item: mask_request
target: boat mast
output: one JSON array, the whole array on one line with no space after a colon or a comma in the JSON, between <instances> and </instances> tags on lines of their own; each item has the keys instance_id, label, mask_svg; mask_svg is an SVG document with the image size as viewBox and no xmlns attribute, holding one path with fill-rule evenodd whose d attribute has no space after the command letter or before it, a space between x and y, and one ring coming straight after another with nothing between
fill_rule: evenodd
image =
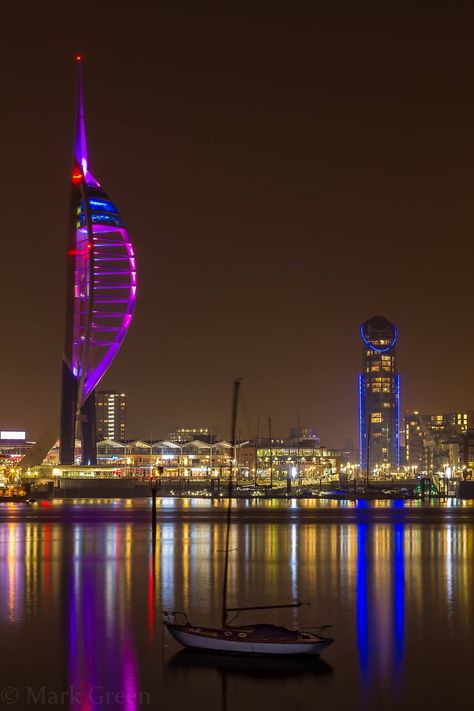
<instances>
[{"instance_id":1,"label":"boat mast","mask_svg":"<svg viewBox=\"0 0 474 711\"><path fill-rule=\"evenodd\" d=\"M298 484L300 484L300 430L300 417L298 412L297 417L297 470Z\"/></svg>"},{"instance_id":2,"label":"boat mast","mask_svg":"<svg viewBox=\"0 0 474 711\"><path fill-rule=\"evenodd\" d=\"M272 436L271 417L268 417L268 426L270 445L270 492L272 492L273 488L273 451Z\"/></svg>"},{"instance_id":3,"label":"boat mast","mask_svg":"<svg viewBox=\"0 0 474 711\"><path fill-rule=\"evenodd\" d=\"M237 378L234 383L231 428L231 443L233 447L233 455L230 470L228 490L227 524L226 535L225 560L224 565L223 588L222 623L222 627L227 626L227 595L228 579L229 557L230 530L232 506L232 493L233 471L236 449L235 450L236 436L237 412L239 390L241 381Z\"/></svg>"},{"instance_id":4,"label":"boat mast","mask_svg":"<svg viewBox=\"0 0 474 711\"><path fill-rule=\"evenodd\" d=\"M259 434L259 420L257 420L257 430L254 450L255 460L254 482L254 487L256 491L257 486L258 468L258 456Z\"/></svg>"}]
</instances>

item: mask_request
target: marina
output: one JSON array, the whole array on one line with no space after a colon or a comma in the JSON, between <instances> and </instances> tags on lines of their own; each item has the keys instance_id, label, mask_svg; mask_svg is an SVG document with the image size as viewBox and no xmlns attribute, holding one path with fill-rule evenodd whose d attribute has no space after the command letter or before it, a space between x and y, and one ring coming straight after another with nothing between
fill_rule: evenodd
<instances>
[{"instance_id":1,"label":"marina","mask_svg":"<svg viewBox=\"0 0 474 711\"><path fill-rule=\"evenodd\" d=\"M12 503L0 506L0 561L6 571L0 582L0 632L11 651L1 670L5 685L68 691L71 686L86 695L99 684L105 690L128 689L129 711L163 703L183 711L191 705L213 709L236 708L236 697L253 711L269 696L276 711L317 702L342 709L380 708L413 710L424 706L441 711L448 703L461 705L468 690L474 620L471 610L471 591L474 585L474 510L468 502L453 502L453 506L415 502L369 502L362 507L355 502L283 500L235 502L230 536L229 601L230 607L304 600L311 605L274 611L264 619L286 627L311 625L315 617L331 624L337 642L324 651L321 661L252 660L188 653L163 630L160 614L162 609L188 609L195 625L219 625L226 524L226 502L205 499L158 499L155 539L150 524L149 500L57 500L27 507ZM48 636L48 655L36 654L35 664L24 667L22 660ZM441 664L446 684L418 684ZM449 655L439 657L439 644L451 649ZM71 702L69 708L78 711L83 707ZM251 619L243 616L241 624L252 624Z\"/></svg>"}]
</instances>

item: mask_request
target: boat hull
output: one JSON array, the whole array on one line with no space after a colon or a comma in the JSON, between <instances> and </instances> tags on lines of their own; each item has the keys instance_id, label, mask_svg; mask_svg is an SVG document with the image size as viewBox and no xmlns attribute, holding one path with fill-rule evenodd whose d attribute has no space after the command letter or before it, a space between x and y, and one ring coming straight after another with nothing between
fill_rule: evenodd
<instances>
[{"instance_id":1,"label":"boat hull","mask_svg":"<svg viewBox=\"0 0 474 711\"><path fill-rule=\"evenodd\" d=\"M201 634L187 630L183 627L167 624L166 627L174 639L183 646L190 649L214 653L256 655L292 656L297 655L317 655L330 645L333 640L323 638L317 641L310 640L280 641L249 641L226 638Z\"/></svg>"}]
</instances>

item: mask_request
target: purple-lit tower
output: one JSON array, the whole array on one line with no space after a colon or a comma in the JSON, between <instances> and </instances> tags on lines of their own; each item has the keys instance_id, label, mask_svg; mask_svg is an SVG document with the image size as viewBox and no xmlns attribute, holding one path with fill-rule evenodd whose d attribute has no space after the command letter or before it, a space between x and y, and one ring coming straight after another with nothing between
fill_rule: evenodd
<instances>
[{"instance_id":1,"label":"purple-lit tower","mask_svg":"<svg viewBox=\"0 0 474 711\"><path fill-rule=\"evenodd\" d=\"M73 464L75 459L75 443L79 418L82 447L82 464L96 465L95 389L116 355L124 339L131 322L136 298L136 268L133 247L118 211L89 169L85 128L82 80L82 57L77 55L77 95L67 261L66 333L62 372L62 389L60 435L60 464Z\"/></svg>"}]
</instances>

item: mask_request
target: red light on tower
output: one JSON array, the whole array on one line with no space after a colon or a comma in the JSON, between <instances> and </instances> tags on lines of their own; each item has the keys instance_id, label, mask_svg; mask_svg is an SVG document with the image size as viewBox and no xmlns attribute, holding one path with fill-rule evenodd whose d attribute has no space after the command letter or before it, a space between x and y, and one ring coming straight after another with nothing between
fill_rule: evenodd
<instances>
[{"instance_id":1,"label":"red light on tower","mask_svg":"<svg viewBox=\"0 0 474 711\"><path fill-rule=\"evenodd\" d=\"M82 179L82 173L79 172L75 170L72 175L72 182L75 184L80 183Z\"/></svg>"},{"instance_id":2,"label":"red light on tower","mask_svg":"<svg viewBox=\"0 0 474 711\"><path fill-rule=\"evenodd\" d=\"M83 58L82 55L78 54L77 54L75 58L75 59L77 62L81 62Z\"/></svg>"}]
</instances>

